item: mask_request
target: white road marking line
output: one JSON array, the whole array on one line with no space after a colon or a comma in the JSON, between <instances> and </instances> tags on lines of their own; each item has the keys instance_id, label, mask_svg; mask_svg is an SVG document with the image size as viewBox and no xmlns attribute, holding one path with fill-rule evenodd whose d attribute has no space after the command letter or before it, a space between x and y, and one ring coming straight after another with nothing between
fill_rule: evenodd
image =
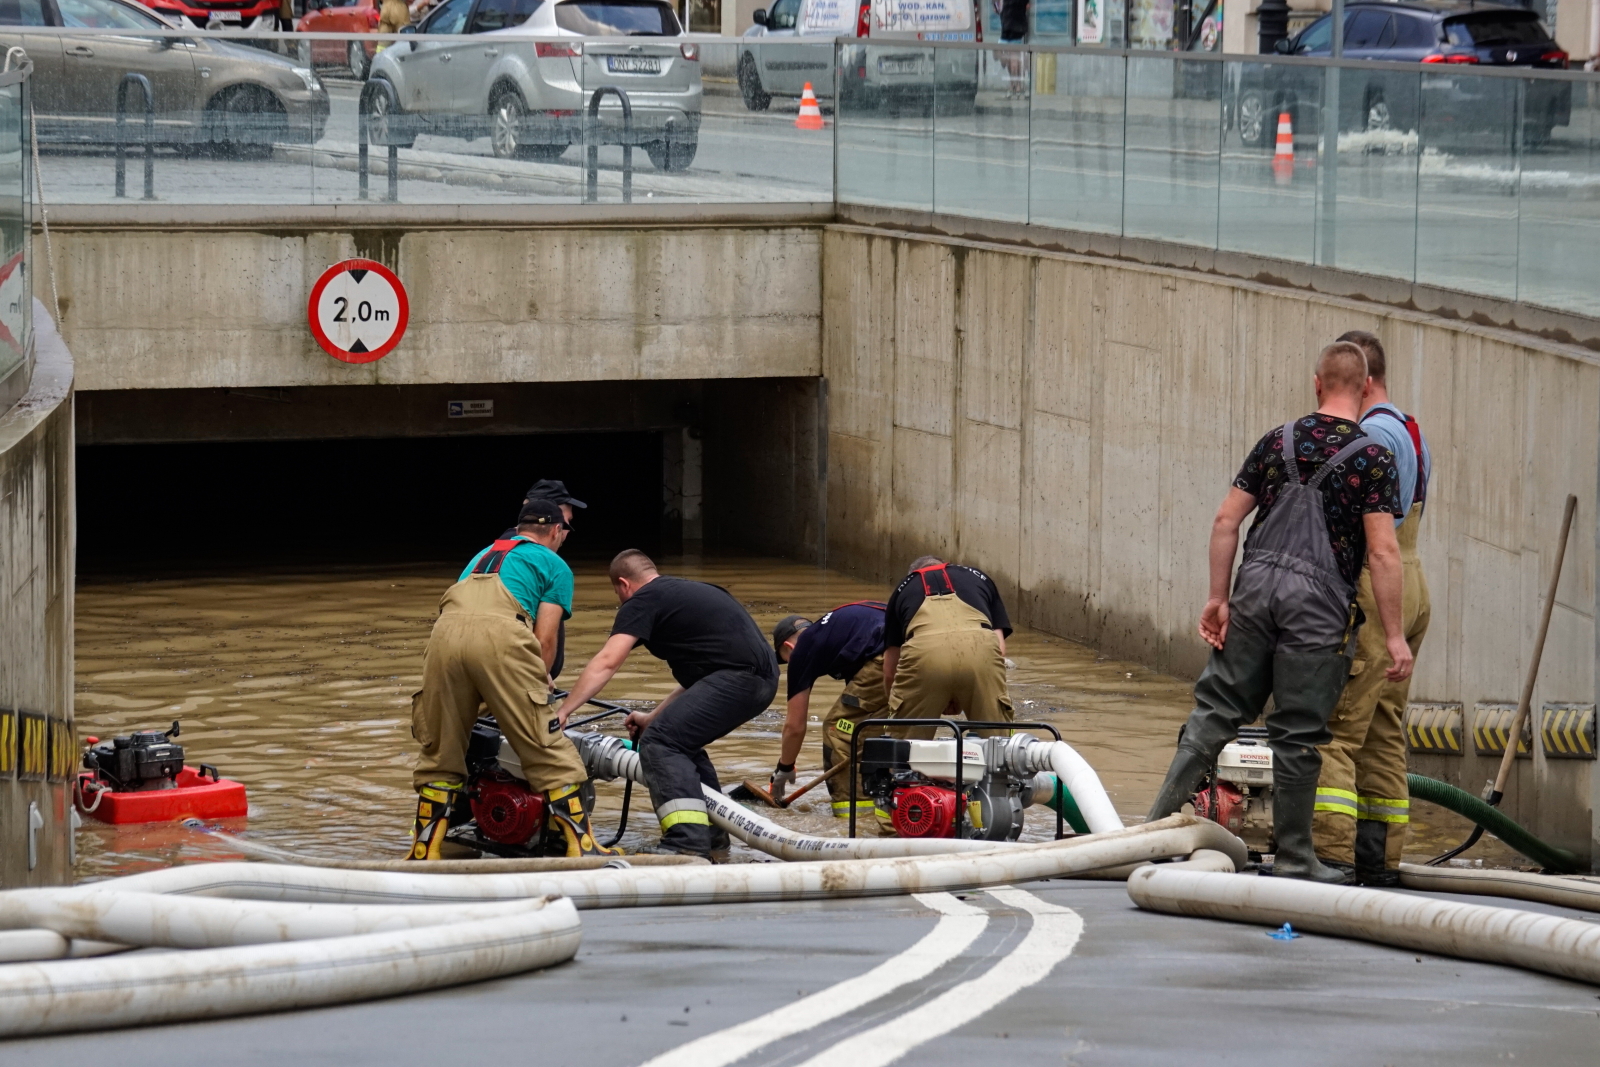
<instances>
[{"instance_id":1,"label":"white road marking line","mask_svg":"<svg viewBox=\"0 0 1600 1067\"><path fill-rule=\"evenodd\" d=\"M981 976L953 987L939 996L890 1021L840 1041L799 1066L804 1067L886 1067L915 1048L981 1016L1020 991L1044 979L1056 965L1071 954L1083 931L1082 919L1074 910L1044 902L1026 891L1010 888L995 888L988 892L1004 904L1027 911L1033 915L1033 927L1017 947Z\"/></svg>"},{"instance_id":2,"label":"white road marking line","mask_svg":"<svg viewBox=\"0 0 1600 1067\"><path fill-rule=\"evenodd\" d=\"M719 1067L736 1062L767 1044L812 1028L843 1015L902 986L929 975L968 948L988 926L990 912L961 902L948 893L914 894L916 901L942 914L935 928L911 947L861 975L839 983L756 1018L687 1043L649 1060L640 1067Z\"/></svg>"}]
</instances>

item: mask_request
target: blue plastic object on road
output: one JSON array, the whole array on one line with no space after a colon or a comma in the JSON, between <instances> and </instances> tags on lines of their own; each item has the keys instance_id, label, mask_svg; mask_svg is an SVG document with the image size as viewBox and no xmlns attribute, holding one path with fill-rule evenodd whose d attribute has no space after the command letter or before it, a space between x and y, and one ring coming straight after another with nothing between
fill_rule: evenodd
<instances>
[{"instance_id":1,"label":"blue plastic object on road","mask_svg":"<svg viewBox=\"0 0 1600 1067\"><path fill-rule=\"evenodd\" d=\"M1271 932L1267 935L1273 939L1285 941L1299 938L1301 935L1294 931L1290 923L1286 922L1280 929Z\"/></svg>"}]
</instances>

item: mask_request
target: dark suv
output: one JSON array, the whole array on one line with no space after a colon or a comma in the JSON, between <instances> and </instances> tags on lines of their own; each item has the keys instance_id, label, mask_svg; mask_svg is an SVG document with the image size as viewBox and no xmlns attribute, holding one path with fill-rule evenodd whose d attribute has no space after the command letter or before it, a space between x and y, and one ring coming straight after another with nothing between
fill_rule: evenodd
<instances>
[{"instance_id":1,"label":"dark suv","mask_svg":"<svg viewBox=\"0 0 1600 1067\"><path fill-rule=\"evenodd\" d=\"M1414 131L1425 115L1432 134L1509 129L1508 115L1515 115L1518 79L1470 77L1461 67L1482 66L1566 69L1568 59L1533 12L1521 8L1437 0L1347 3L1343 57L1350 60L1375 60L1434 66L1432 70L1400 69L1393 74L1375 69L1345 71L1340 82L1340 131L1390 130ZM1245 64L1234 93L1233 120L1243 144L1261 147L1272 142L1279 113L1290 112L1296 137L1318 133L1323 68L1290 64ZM1571 87L1564 80L1528 80L1521 123L1524 143L1537 146L1549 141L1552 129L1570 121ZM1324 16L1276 47L1280 55L1330 57L1333 17Z\"/></svg>"}]
</instances>

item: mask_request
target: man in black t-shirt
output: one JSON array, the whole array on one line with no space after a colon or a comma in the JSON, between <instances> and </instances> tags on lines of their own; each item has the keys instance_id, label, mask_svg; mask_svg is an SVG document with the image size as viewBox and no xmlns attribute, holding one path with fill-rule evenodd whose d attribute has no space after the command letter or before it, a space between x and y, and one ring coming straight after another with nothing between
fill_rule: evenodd
<instances>
[{"instance_id":1,"label":"man in black t-shirt","mask_svg":"<svg viewBox=\"0 0 1600 1067\"><path fill-rule=\"evenodd\" d=\"M1321 760L1317 747L1331 739L1327 724L1349 672L1348 646L1356 622L1355 588L1364 560L1370 569L1372 585L1393 663L1386 676L1397 681L1409 675L1413 658L1401 626L1401 566L1393 519L1397 511L1395 458L1387 448L1363 434L1358 420L1369 385L1364 352L1346 341L1323 349L1313 378L1319 409L1266 434L1249 454L1213 522L1209 550L1211 595L1200 617L1199 633L1215 650L1195 687L1195 705L1149 819L1168 817L1188 802L1238 728L1259 718L1270 696L1275 706L1265 721L1273 758L1275 875L1333 883L1345 882L1345 874L1318 861L1312 847L1311 826ZM1252 510L1256 512L1236 581L1232 573L1240 526Z\"/></svg>"},{"instance_id":2,"label":"man in black t-shirt","mask_svg":"<svg viewBox=\"0 0 1600 1067\"><path fill-rule=\"evenodd\" d=\"M1005 640L1013 631L998 590L990 578L974 568L947 563L932 555L916 560L887 603L884 639L884 673L891 715L898 718L928 718L959 714L976 721L1008 721L1014 718L1006 682ZM909 730L911 736L933 736L931 727Z\"/></svg>"},{"instance_id":3,"label":"man in black t-shirt","mask_svg":"<svg viewBox=\"0 0 1600 1067\"><path fill-rule=\"evenodd\" d=\"M866 601L839 606L821 616L815 625L799 614L784 618L773 631L773 642L779 661L788 664L787 715L782 737L780 757L771 780L773 798L784 796L794 785L794 765L805 736L812 687L824 675L848 683L822 720L824 771L849 758L851 739L860 720L884 716L887 706L883 667L885 603ZM827 780L835 817L849 818L850 786L848 778L838 774ZM859 814L871 815L873 805L858 784L856 795Z\"/></svg>"},{"instance_id":4,"label":"man in black t-shirt","mask_svg":"<svg viewBox=\"0 0 1600 1067\"><path fill-rule=\"evenodd\" d=\"M564 727L568 713L599 693L638 644L668 663L678 687L651 711L629 713L626 727L639 744L640 759L662 831L661 848L672 852L708 856L724 836L713 830L701 785L720 790L720 782L704 748L767 709L776 693L778 674L775 656L751 617L732 595L718 586L660 575L648 555L630 548L613 559L609 574L620 604L609 640L583 670L559 712Z\"/></svg>"}]
</instances>

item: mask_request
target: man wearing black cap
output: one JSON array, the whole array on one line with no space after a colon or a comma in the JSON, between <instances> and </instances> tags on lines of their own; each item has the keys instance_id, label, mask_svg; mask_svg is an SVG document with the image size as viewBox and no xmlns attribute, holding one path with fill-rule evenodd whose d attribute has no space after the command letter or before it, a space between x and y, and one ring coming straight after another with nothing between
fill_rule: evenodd
<instances>
[{"instance_id":1,"label":"man wearing black cap","mask_svg":"<svg viewBox=\"0 0 1600 1067\"><path fill-rule=\"evenodd\" d=\"M466 749L481 703L486 704L519 760L530 790L545 793L551 825L564 833L568 856L617 854L596 844L578 790L588 776L583 762L550 706L547 650L554 647L559 623L572 613L573 573L557 553L569 529L559 504L547 498L534 498L522 505L514 537L499 539L475 556L443 598L424 655L422 688L413 698L413 737L423 746L413 776L419 799L410 860L438 860L451 819L461 807L466 776Z\"/></svg>"},{"instance_id":2,"label":"man wearing black cap","mask_svg":"<svg viewBox=\"0 0 1600 1067\"><path fill-rule=\"evenodd\" d=\"M638 644L668 663L678 687L652 710L631 712L626 721L630 734L638 740L640 759L662 832L661 847L664 851L708 856L723 835L713 829L702 787L721 788L705 747L766 710L776 692L778 673L774 656L753 619L731 594L715 585L660 575L650 557L633 548L615 556L608 573L620 605L609 640L586 666L562 706L562 717L600 692Z\"/></svg>"},{"instance_id":3,"label":"man wearing black cap","mask_svg":"<svg viewBox=\"0 0 1600 1067\"><path fill-rule=\"evenodd\" d=\"M774 628L773 643L779 662L788 664L787 717L783 730L780 759L771 778L771 796L780 797L793 788L794 765L804 740L812 688L818 678L826 676L846 681L845 689L826 714L822 722L824 770L849 759L851 738L860 720L883 716L888 703L883 668L885 604L873 600L842 605L824 614L815 624L799 614L786 617ZM828 781L834 816L849 817L850 785L847 776L837 775ZM857 785L857 814L872 815L873 803Z\"/></svg>"},{"instance_id":4,"label":"man wearing black cap","mask_svg":"<svg viewBox=\"0 0 1600 1067\"><path fill-rule=\"evenodd\" d=\"M558 505L570 532L574 508L586 509L587 505L570 494L562 480L542 479L533 484L524 497L524 505L535 499L547 499ZM549 678L553 680L560 675L564 665L565 643L565 627L563 619L557 626L554 657L549 660ZM509 540L517 537L517 527L510 527L500 535L500 540Z\"/></svg>"}]
</instances>

